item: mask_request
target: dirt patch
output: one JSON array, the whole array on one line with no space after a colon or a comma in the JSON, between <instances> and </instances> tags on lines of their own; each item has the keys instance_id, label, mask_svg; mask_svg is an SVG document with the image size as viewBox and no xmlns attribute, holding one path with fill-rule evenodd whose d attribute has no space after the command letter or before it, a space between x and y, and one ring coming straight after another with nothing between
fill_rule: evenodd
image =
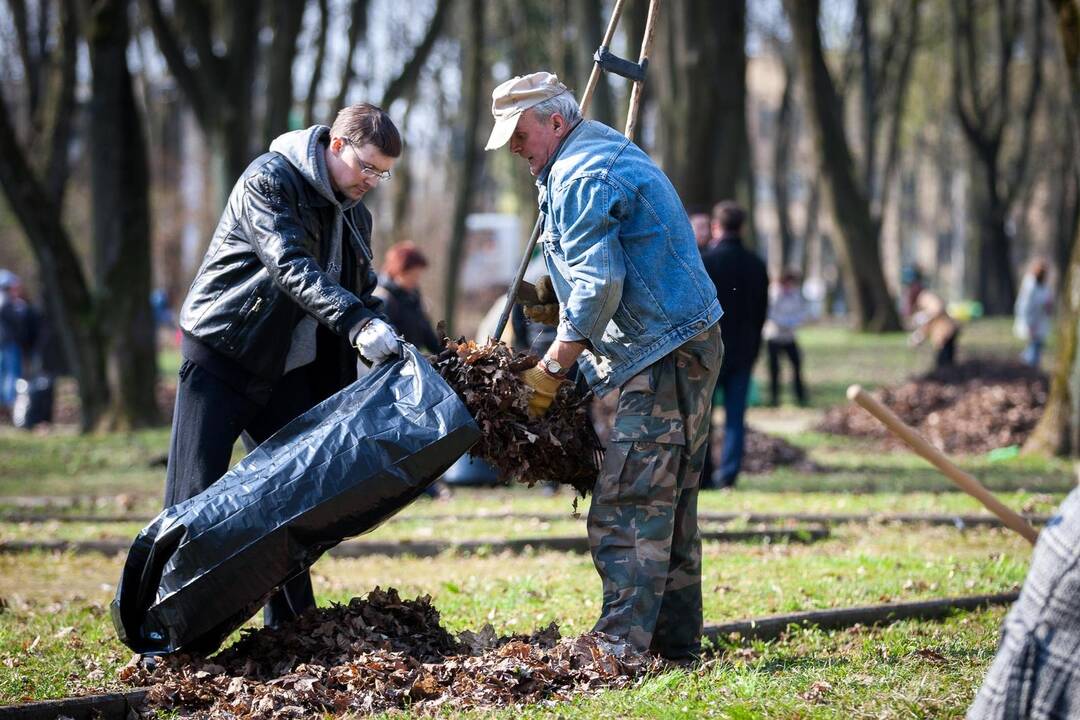
<instances>
[{"instance_id":1,"label":"dirt patch","mask_svg":"<svg viewBox=\"0 0 1080 720\"><path fill-rule=\"evenodd\" d=\"M134 662L120 671L121 680L133 686L149 686L148 701L152 709L173 709L187 716L211 718L306 718L318 713L375 713L407 708L411 713L430 714L443 709L466 710L565 700L601 689L627 687L644 674L661 668L659 661L595 634L562 639L554 623L531 634L497 637L489 625L478 633L466 632L453 636L444 629L428 596L403 601L395 590L374 589L365 599L355 598L348 604L310 611L296 621L277 629L248 630L234 646L209 659L182 655L163 658L152 668Z\"/></svg>"},{"instance_id":2,"label":"dirt patch","mask_svg":"<svg viewBox=\"0 0 1080 720\"><path fill-rule=\"evenodd\" d=\"M980 357L947 369L934 371L911 379L900 385L874 390L873 395L940 449L952 453L981 454L997 448L1023 444L1039 420L1047 400L1049 383L1045 374L1024 365ZM826 412L817 430L841 435L880 438L891 448L904 445L866 411L853 405L835 407Z\"/></svg>"}]
</instances>

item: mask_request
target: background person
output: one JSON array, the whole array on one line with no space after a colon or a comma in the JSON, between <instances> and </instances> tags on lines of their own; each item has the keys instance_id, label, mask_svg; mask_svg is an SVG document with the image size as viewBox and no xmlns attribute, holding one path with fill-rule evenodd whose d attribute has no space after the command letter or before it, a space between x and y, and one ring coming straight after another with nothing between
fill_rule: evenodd
<instances>
[{"instance_id":1,"label":"background person","mask_svg":"<svg viewBox=\"0 0 1080 720\"><path fill-rule=\"evenodd\" d=\"M402 241L390 247L386 254L378 287L374 294L383 300L383 311L389 322L406 341L431 353L438 353L441 348L441 339L437 337L431 322L424 309L420 288L420 283L429 264L425 255L410 241Z\"/></svg>"},{"instance_id":2,"label":"background person","mask_svg":"<svg viewBox=\"0 0 1080 720\"><path fill-rule=\"evenodd\" d=\"M711 461L707 461L702 483L705 488L733 488L741 469L745 446L745 414L748 402L753 367L760 351L763 327L768 309L768 278L765 263L755 254L744 247L741 236L746 214L741 206L731 200L718 203L713 211L713 226L719 237L718 243L703 257L704 266L715 287L720 305L725 309L720 323L725 351L718 381L722 390L725 413L725 431L720 468L713 470Z\"/></svg>"},{"instance_id":3,"label":"background person","mask_svg":"<svg viewBox=\"0 0 1080 720\"><path fill-rule=\"evenodd\" d=\"M935 351L935 368L939 369L954 366L956 361L956 348L960 327L956 320L948 313L946 305L941 297L925 288L919 292L914 301L912 320L914 328L909 337L909 344L915 348L928 340Z\"/></svg>"},{"instance_id":4,"label":"background person","mask_svg":"<svg viewBox=\"0 0 1080 720\"><path fill-rule=\"evenodd\" d=\"M801 374L801 354L796 337L796 330L805 323L807 316L807 305L800 287L801 276L797 270L789 269L781 274L780 281L770 288L769 308L763 334L767 348L770 378L770 404L775 407L779 405L780 389L780 356L785 355L791 364L793 389L797 403L801 406L807 405L807 397Z\"/></svg>"},{"instance_id":5,"label":"background person","mask_svg":"<svg viewBox=\"0 0 1080 720\"><path fill-rule=\"evenodd\" d=\"M700 253L704 254L708 250L713 246L713 239L711 217L706 209L699 207L693 207L688 209L688 215L694 235L696 245Z\"/></svg>"},{"instance_id":6,"label":"background person","mask_svg":"<svg viewBox=\"0 0 1080 720\"><path fill-rule=\"evenodd\" d=\"M22 335L20 301L15 291L16 286L20 284L18 277L6 269L0 269L0 411L9 416L15 401L17 380L22 376L22 355L20 339Z\"/></svg>"},{"instance_id":7,"label":"background person","mask_svg":"<svg viewBox=\"0 0 1080 720\"><path fill-rule=\"evenodd\" d=\"M1014 308L1014 334L1020 339L1027 342L1021 356L1022 361L1029 366L1036 367L1040 365L1042 351L1051 328L1054 299L1047 280L1048 268L1045 260L1038 258L1032 261L1022 280Z\"/></svg>"}]
</instances>

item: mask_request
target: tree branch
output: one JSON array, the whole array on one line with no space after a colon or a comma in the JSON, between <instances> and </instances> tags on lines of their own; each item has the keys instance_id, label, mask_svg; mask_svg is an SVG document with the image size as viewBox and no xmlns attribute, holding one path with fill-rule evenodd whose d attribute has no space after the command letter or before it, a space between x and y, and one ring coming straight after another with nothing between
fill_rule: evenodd
<instances>
[{"instance_id":1,"label":"tree branch","mask_svg":"<svg viewBox=\"0 0 1080 720\"><path fill-rule=\"evenodd\" d=\"M204 0L185 0L174 4L174 13L181 31L190 43L196 54L199 66L204 71L199 73L215 91L221 93L230 69L229 64L214 52L212 34L214 23L211 11ZM257 23L257 15L242 19L245 24ZM235 5L231 3L225 6L231 12L235 10Z\"/></svg>"},{"instance_id":2,"label":"tree branch","mask_svg":"<svg viewBox=\"0 0 1080 720\"><path fill-rule=\"evenodd\" d=\"M25 0L9 0L9 4L12 14L12 20L15 30L19 55L25 71L29 113L31 118L35 117L38 108L40 87L40 58L35 56L34 50L30 43L28 16Z\"/></svg>"},{"instance_id":3,"label":"tree branch","mask_svg":"<svg viewBox=\"0 0 1080 720\"><path fill-rule=\"evenodd\" d=\"M413 55L406 63L401 72L388 86L379 105L386 110L398 98L411 93L435 43L441 34L445 19L454 0L437 0L436 8L425 35L414 51Z\"/></svg>"},{"instance_id":4,"label":"tree branch","mask_svg":"<svg viewBox=\"0 0 1080 720\"><path fill-rule=\"evenodd\" d=\"M316 54L312 73L309 83L305 102L304 121L305 127L310 127L314 122L314 110L318 95L318 89L322 76L322 65L325 59L326 42L329 23L329 13L328 0L318 0L318 7L320 15L320 21L318 33L315 41L316 45Z\"/></svg>"},{"instance_id":5,"label":"tree branch","mask_svg":"<svg viewBox=\"0 0 1080 720\"><path fill-rule=\"evenodd\" d=\"M1042 61L1044 42L1044 35L1042 25L1042 2L1034 3L1035 9L1032 24L1033 41L1030 56L1031 76L1021 115L1021 130L1017 157L1006 183L1005 192L1005 207L1009 207L1016 198L1029 163L1029 151L1036 107L1042 80Z\"/></svg>"},{"instance_id":6,"label":"tree branch","mask_svg":"<svg viewBox=\"0 0 1080 720\"><path fill-rule=\"evenodd\" d=\"M352 62L355 49L362 35L366 34L368 0L353 0L349 27L345 61L335 107L331 112L335 112L345 106L348 94L354 75Z\"/></svg>"},{"instance_id":7,"label":"tree branch","mask_svg":"<svg viewBox=\"0 0 1080 720\"><path fill-rule=\"evenodd\" d=\"M61 0L59 18L60 40L57 52L58 57L53 70L54 75L49 82L49 90L43 110L43 138L47 143L45 147L46 157L42 182L57 204L61 206L69 172L68 148L75 109L75 95L78 36L76 0Z\"/></svg>"},{"instance_id":8,"label":"tree branch","mask_svg":"<svg viewBox=\"0 0 1080 720\"><path fill-rule=\"evenodd\" d=\"M910 82L912 62L920 25L919 12L919 0L908 0L910 20L903 42L903 48L892 97L891 123L886 144L886 154L881 179L881 190L877 208L872 207L872 213L876 223L880 223L889 199L900 155L901 135L900 130Z\"/></svg>"},{"instance_id":9,"label":"tree branch","mask_svg":"<svg viewBox=\"0 0 1080 720\"><path fill-rule=\"evenodd\" d=\"M212 125L212 107L211 100L212 92L203 79L207 73L197 73L189 66L183 49L177 41L178 34L161 11L160 0L143 0L158 47L165 59L171 73L183 91L186 98L201 126L206 129Z\"/></svg>"}]
</instances>

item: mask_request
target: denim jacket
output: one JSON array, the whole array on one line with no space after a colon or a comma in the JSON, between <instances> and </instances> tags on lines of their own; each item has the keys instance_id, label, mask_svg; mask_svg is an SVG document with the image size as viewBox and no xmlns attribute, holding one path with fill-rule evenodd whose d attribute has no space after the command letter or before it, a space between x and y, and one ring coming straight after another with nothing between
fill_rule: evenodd
<instances>
[{"instance_id":1,"label":"denim jacket","mask_svg":"<svg viewBox=\"0 0 1080 720\"><path fill-rule=\"evenodd\" d=\"M557 338L589 343L580 363L584 376L599 397L620 386L631 377L719 321L722 314L715 287L704 270L689 221L678 196L670 181L642 150L612 128L594 121L581 121L568 135L538 177L540 211L545 215L543 243L547 267L562 309Z\"/></svg>"}]
</instances>

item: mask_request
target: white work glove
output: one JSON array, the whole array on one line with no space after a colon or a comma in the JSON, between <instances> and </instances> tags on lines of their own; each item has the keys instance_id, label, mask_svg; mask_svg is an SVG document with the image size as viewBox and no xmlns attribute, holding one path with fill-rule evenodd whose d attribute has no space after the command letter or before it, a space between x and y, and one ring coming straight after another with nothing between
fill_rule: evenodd
<instances>
[{"instance_id":1,"label":"white work glove","mask_svg":"<svg viewBox=\"0 0 1080 720\"><path fill-rule=\"evenodd\" d=\"M394 330L389 324L377 318L369 321L356 337L355 345L362 358L374 364L379 364L392 357L401 356L401 343Z\"/></svg>"}]
</instances>

